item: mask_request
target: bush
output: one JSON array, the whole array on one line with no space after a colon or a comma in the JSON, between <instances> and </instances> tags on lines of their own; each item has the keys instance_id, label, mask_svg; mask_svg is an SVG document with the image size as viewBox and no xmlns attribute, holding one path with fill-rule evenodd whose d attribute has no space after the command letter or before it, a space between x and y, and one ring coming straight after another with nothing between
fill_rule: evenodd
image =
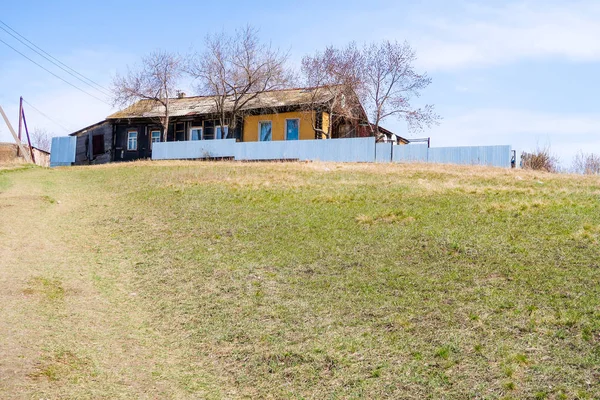
<instances>
[{"instance_id":1,"label":"bush","mask_svg":"<svg viewBox=\"0 0 600 400\"><path fill-rule=\"evenodd\" d=\"M531 153L523 152L521 155L521 167L525 169L537 170L541 171L552 172L558 172L558 159L555 155L551 154L549 146L542 148L538 148Z\"/></svg>"},{"instance_id":2,"label":"bush","mask_svg":"<svg viewBox=\"0 0 600 400\"><path fill-rule=\"evenodd\" d=\"M600 175L600 156L592 153L583 153L581 150L574 158L573 168L575 172L584 174L589 175Z\"/></svg>"}]
</instances>

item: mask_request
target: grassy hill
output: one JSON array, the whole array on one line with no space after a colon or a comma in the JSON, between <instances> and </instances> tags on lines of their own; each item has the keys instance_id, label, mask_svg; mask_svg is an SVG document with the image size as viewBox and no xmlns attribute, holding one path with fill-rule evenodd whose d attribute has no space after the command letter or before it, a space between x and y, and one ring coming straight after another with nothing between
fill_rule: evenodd
<instances>
[{"instance_id":1,"label":"grassy hill","mask_svg":"<svg viewBox=\"0 0 600 400\"><path fill-rule=\"evenodd\" d=\"M600 178L457 166L294 163L143 162L86 168L0 170L0 398L600 398Z\"/></svg>"}]
</instances>

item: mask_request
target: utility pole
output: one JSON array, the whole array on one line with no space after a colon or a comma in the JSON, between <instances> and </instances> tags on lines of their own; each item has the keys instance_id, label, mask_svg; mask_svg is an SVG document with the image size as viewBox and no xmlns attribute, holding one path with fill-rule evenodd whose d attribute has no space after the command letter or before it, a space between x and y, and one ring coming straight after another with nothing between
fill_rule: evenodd
<instances>
[{"instance_id":1,"label":"utility pole","mask_svg":"<svg viewBox=\"0 0 600 400\"><path fill-rule=\"evenodd\" d=\"M19 112L18 134L18 138L19 142L21 142L22 136L22 128L23 108L23 98L21 95L20 99ZM17 157L21 156L20 155L20 146L18 146L17 149Z\"/></svg>"},{"instance_id":2,"label":"utility pole","mask_svg":"<svg viewBox=\"0 0 600 400\"><path fill-rule=\"evenodd\" d=\"M31 159L33 163L35 163L35 159L32 146L31 143L30 136L28 130L27 124L24 112L24 111L21 107L21 114L23 121L24 125L30 152Z\"/></svg>"},{"instance_id":3,"label":"utility pole","mask_svg":"<svg viewBox=\"0 0 600 400\"><path fill-rule=\"evenodd\" d=\"M17 143L17 145L20 149L22 151L23 155L28 162L32 162L32 159L31 159L29 154L27 153L12 126L2 107L0 105L0 115L2 116L14 139Z\"/></svg>"}]
</instances>

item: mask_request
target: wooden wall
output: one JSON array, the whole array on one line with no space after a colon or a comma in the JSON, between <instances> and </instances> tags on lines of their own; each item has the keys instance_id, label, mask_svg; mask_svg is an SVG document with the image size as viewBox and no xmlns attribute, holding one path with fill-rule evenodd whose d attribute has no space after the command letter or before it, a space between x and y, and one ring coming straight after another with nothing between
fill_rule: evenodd
<instances>
[{"instance_id":1,"label":"wooden wall","mask_svg":"<svg viewBox=\"0 0 600 400\"><path fill-rule=\"evenodd\" d=\"M104 164L112 161L113 139L113 131L112 124L108 121L101 124L97 125L78 134L76 148L75 165ZM102 135L104 139L104 153L94 155L93 142L93 136Z\"/></svg>"}]
</instances>

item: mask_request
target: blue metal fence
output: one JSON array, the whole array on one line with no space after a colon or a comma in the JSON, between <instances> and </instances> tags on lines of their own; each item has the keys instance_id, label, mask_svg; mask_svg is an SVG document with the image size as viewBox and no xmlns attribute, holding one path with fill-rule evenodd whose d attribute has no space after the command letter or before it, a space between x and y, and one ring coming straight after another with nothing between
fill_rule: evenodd
<instances>
[{"instance_id":1,"label":"blue metal fence","mask_svg":"<svg viewBox=\"0 0 600 400\"><path fill-rule=\"evenodd\" d=\"M158 160L177 159L192 159L215 158L234 157L234 151L235 139L226 139L224 140L205 140L189 141L167 142L159 142L153 143L152 154L152 159Z\"/></svg>"},{"instance_id":2,"label":"blue metal fence","mask_svg":"<svg viewBox=\"0 0 600 400\"><path fill-rule=\"evenodd\" d=\"M50 167L65 166L69 166L76 161L75 160L77 137L71 136L64 137L52 137L50 160Z\"/></svg>"},{"instance_id":3,"label":"blue metal fence","mask_svg":"<svg viewBox=\"0 0 600 400\"><path fill-rule=\"evenodd\" d=\"M393 145L389 143L375 143L375 137L323 140L302 140L255 142L237 142L233 139L221 140L166 142L154 143L152 158L156 160L184 159L231 158L237 160L306 160L342 162L422 162L496 166L507 168L511 166L511 146L480 146L429 148L425 145ZM76 137L57 137L52 140L51 166L70 165L75 161Z\"/></svg>"},{"instance_id":4,"label":"blue metal fence","mask_svg":"<svg viewBox=\"0 0 600 400\"><path fill-rule=\"evenodd\" d=\"M400 146L394 146L392 158L392 162L428 162L428 153L429 149L427 145L402 145Z\"/></svg>"},{"instance_id":5,"label":"blue metal fence","mask_svg":"<svg viewBox=\"0 0 600 400\"><path fill-rule=\"evenodd\" d=\"M394 146L393 151L393 162L423 162L453 164L474 165L483 165L509 168L511 165L511 146L507 145L491 146L473 146L451 147L429 148L425 145L406 145L404 146Z\"/></svg>"},{"instance_id":6,"label":"blue metal fence","mask_svg":"<svg viewBox=\"0 0 600 400\"><path fill-rule=\"evenodd\" d=\"M237 160L312 160L342 162L373 162L375 158L375 138L353 138L351 139L320 140L269 141L265 142L241 142L237 143L232 139L225 140L197 141L172 142L154 143L152 159L197 159L221 157L232 157Z\"/></svg>"},{"instance_id":7,"label":"blue metal fence","mask_svg":"<svg viewBox=\"0 0 600 400\"><path fill-rule=\"evenodd\" d=\"M503 167L510 168L511 146L480 146L458 147L430 148L428 154L428 162L437 163L473 165L481 165Z\"/></svg>"},{"instance_id":8,"label":"blue metal fence","mask_svg":"<svg viewBox=\"0 0 600 400\"><path fill-rule=\"evenodd\" d=\"M376 147L375 162L380 163L388 163L392 160L393 148L394 147L392 143L376 143Z\"/></svg>"}]
</instances>

